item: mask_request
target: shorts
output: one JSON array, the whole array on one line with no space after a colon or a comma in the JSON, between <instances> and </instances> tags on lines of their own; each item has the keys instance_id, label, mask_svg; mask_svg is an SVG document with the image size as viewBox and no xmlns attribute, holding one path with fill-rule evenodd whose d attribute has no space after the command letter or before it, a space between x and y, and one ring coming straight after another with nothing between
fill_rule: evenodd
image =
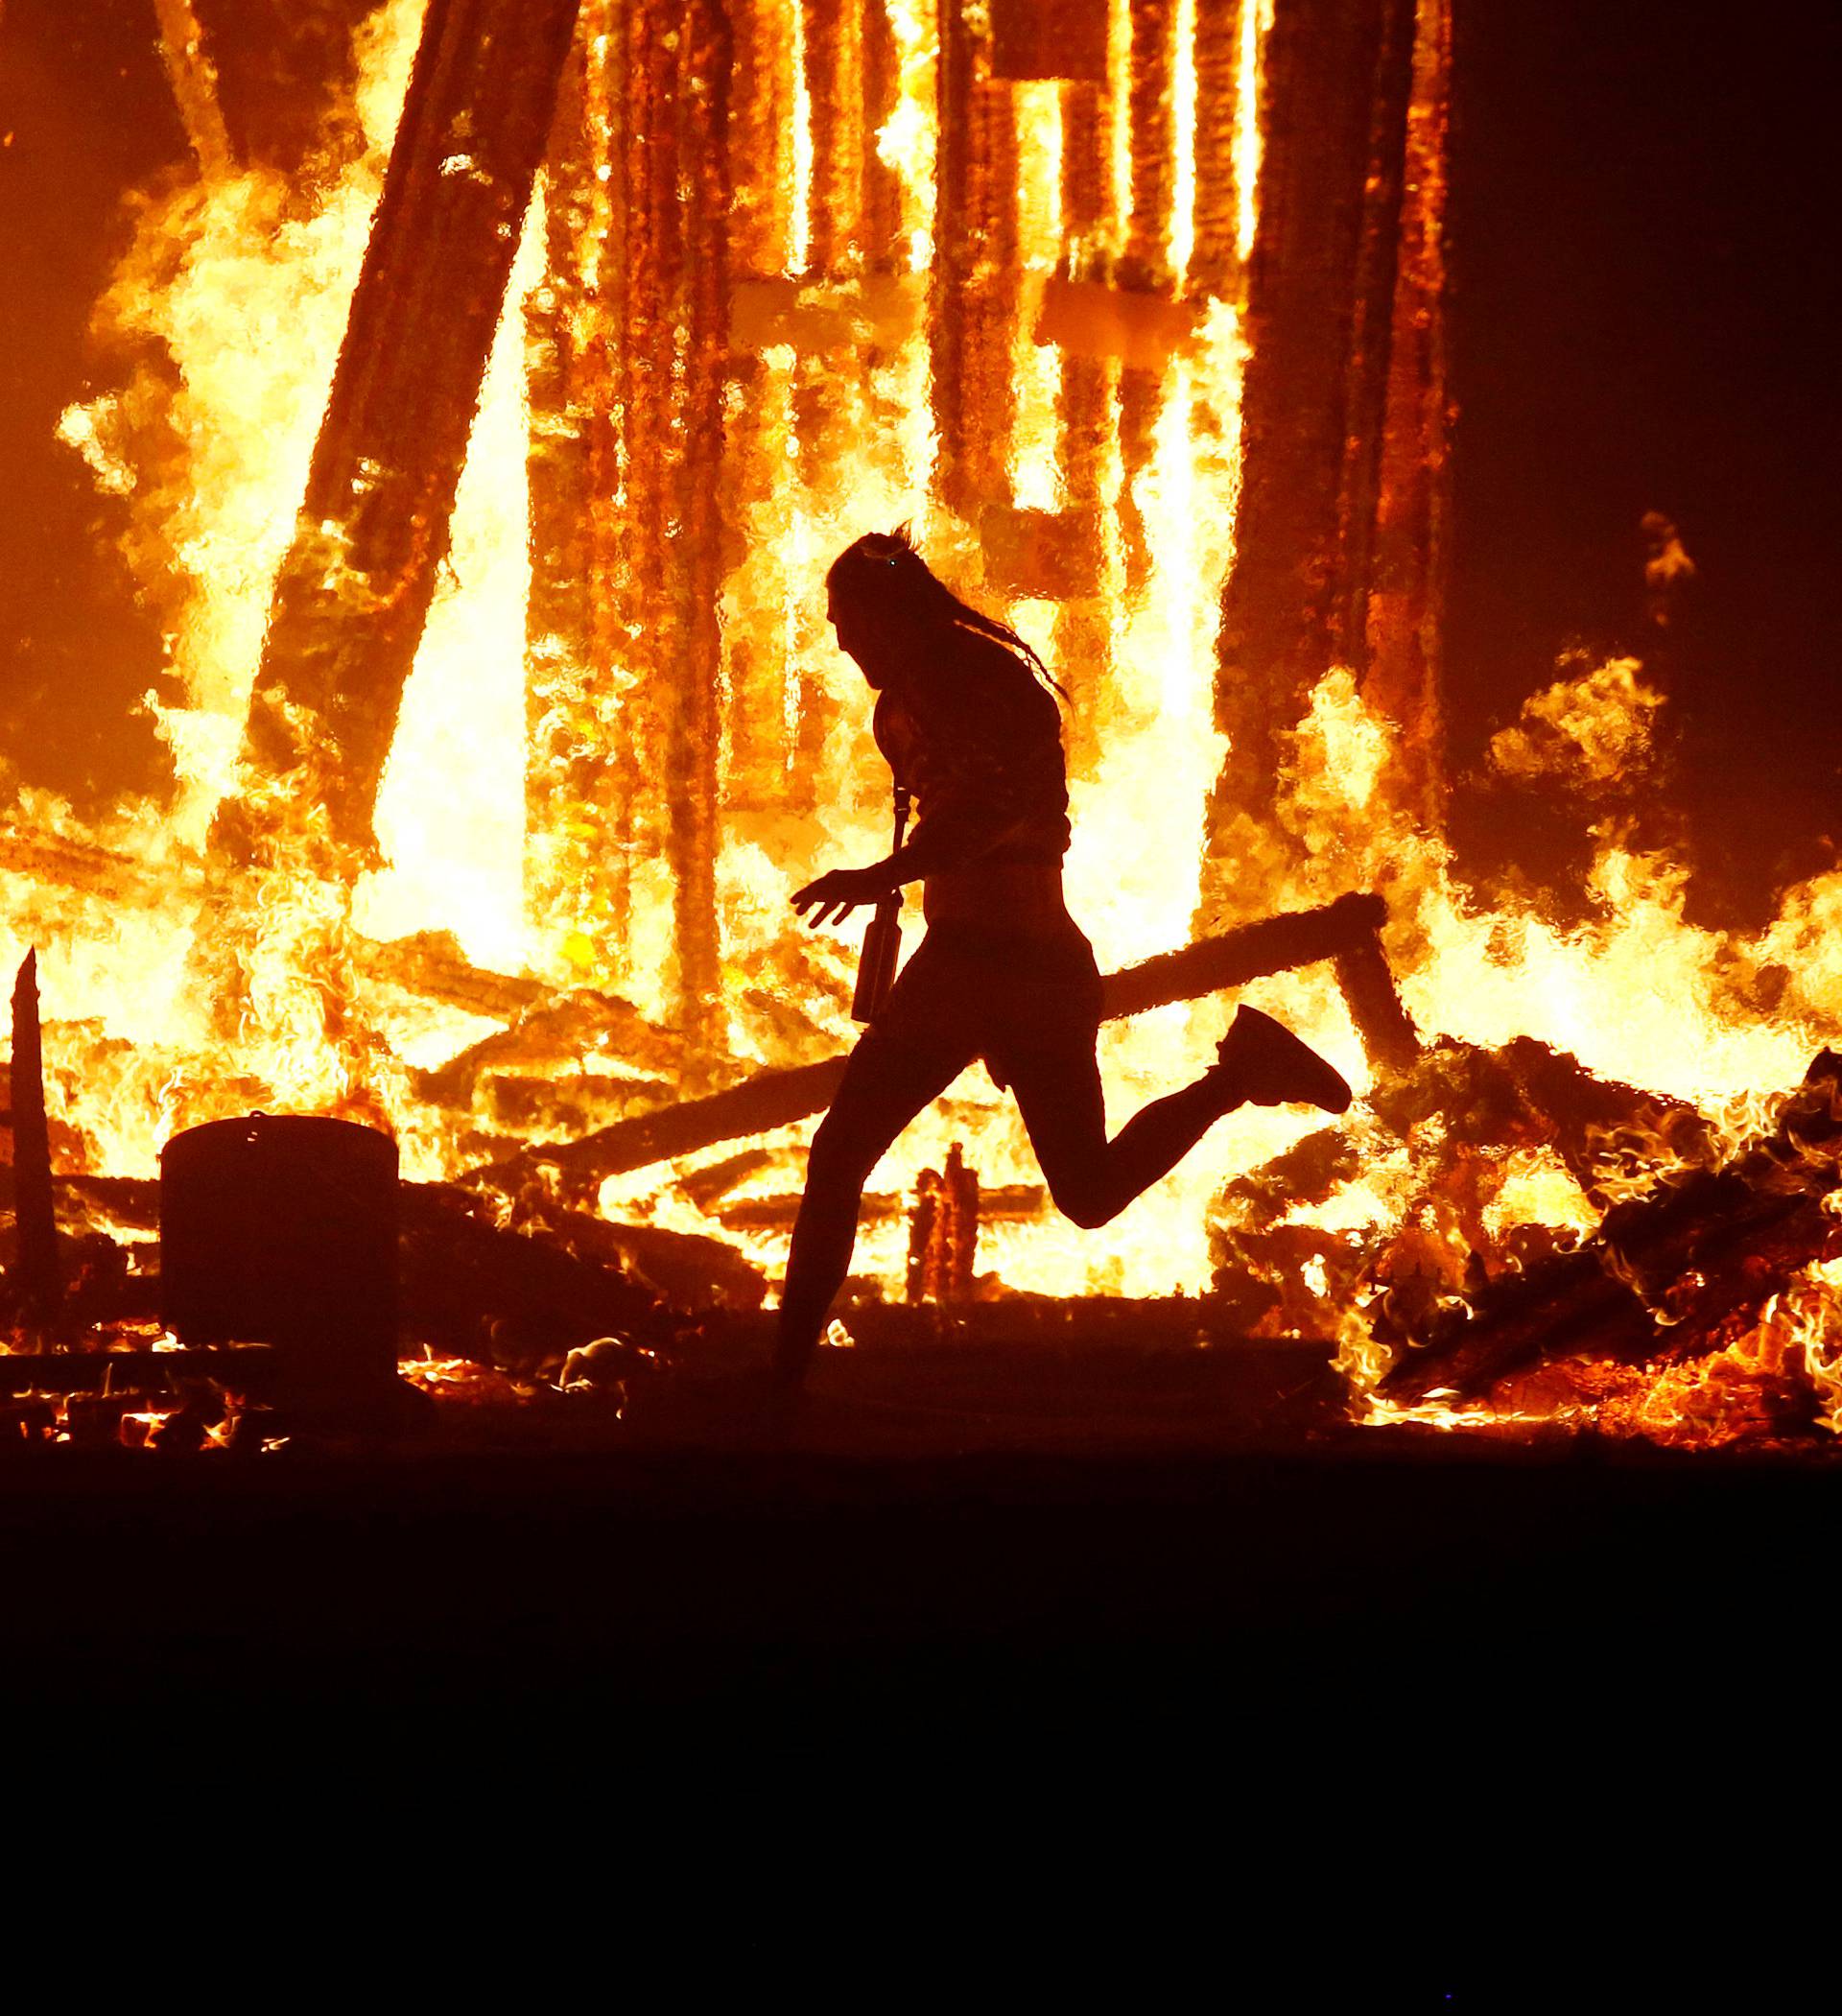
<instances>
[{"instance_id":1,"label":"shorts","mask_svg":"<svg viewBox=\"0 0 1842 2016\"><path fill-rule=\"evenodd\" d=\"M967 1061L983 1057L1001 1086L1010 1080L1007 1060L1018 1054L1083 1050L1091 1055L1100 1019L1101 983L1091 943L1073 923L1043 932L996 934L974 925L948 923L932 926L899 976L864 1040L959 1053Z\"/></svg>"}]
</instances>

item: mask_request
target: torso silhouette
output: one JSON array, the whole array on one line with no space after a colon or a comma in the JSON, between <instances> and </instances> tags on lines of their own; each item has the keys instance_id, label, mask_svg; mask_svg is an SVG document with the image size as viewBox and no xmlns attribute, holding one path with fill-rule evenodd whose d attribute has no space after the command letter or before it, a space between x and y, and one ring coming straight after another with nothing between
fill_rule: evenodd
<instances>
[{"instance_id":1,"label":"torso silhouette","mask_svg":"<svg viewBox=\"0 0 1842 2016\"><path fill-rule=\"evenodd\" d=\"M1059 868L1070 841L1066 778L1057 702L1023 661L1002 645L956 625L933 630L916 645L879 697L874 719L875 737L897 780L913 793L918 818L912 835L898 856L907 879L924 878L924 909L930 924L960 922L1018 933L1064 921Z\"/></svg>"}]
</instances>

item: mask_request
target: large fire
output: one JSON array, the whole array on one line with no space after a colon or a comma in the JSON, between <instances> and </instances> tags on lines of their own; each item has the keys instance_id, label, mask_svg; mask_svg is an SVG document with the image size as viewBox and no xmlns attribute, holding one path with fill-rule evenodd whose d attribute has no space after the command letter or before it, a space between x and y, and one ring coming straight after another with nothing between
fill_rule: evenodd
<instances>
[{"instance_id":1,"label":"large fire","mask_svg":"<svg viewBox=\"0 0 1842 2016\"><path fill-rule=\"evenodd\" d=\"M1260 438L1244 421L1268 140L1261 122L1272 0L1110 2L1093 50L1020 46L1017 23L1056 10L751 0L729 11L583 0L548 154L525 214L435 590L375 798L373 850L280 788L248 736L253 694L424 22L424 0L382 0L360 32L354 100L319 160L293 179L227 154L198 38L171 52L197 172L146 197L95 323L99 345L134 364L62 418L59 437L132 511L128 558L164 630L177 699L152 697L173 785L97 822L24 791L1 834L0 960L39 948L54 1155L61 1173L148 1177L176 1129L255 1106L370 1120L396 1134L408 1178L474 1182L511 1222L559 1198L612 1221L720 1238L778 1280L810 1118L631 1166L547 1154L617 1123L845 1049L855 943L801 932L786 897L814 872L882 852L886 803L862 686L823 623L824 566L859 532L908 521L938 570L1033 641L1072 698L1070 905L1111 971L1254 917L1380 891L1384 953L1423 1050L1418 1061L1371 1057L1330 962L1270 975L1245 990L1330 1056L1359 1095L1345 1122L1246 1110L1102 1232L1055 1219L1011 1104L975 1071L892 1150L870 1190L903 1200L956 1144L1007 1207L984 1225L981 1293L1231 1297L1256 1330L1334 1337L1358 1411L1449 1424L1565 1421L1684 1442L1771 1435L1782 1417L1760 1396L1801 1380L1815 1418L1842 1427L1833 1257L1800 1264L1718 1348L1674 1364L1593 1359L1486 1397L1375 1390L1424 1318L1594 1238L1611 1206L1769 1131L1816 1051L1842 1040L1842 875L1791 889L1766 930L1721 936L1685 921L1683 866L1632 848L1621 811L1666 704L1636 660L1568 666L1490 750L1504 785L1572 793L1597 835L1585 925L1462 884L1438 829L1436 659L1428 649L1442 446L1437 345L1445 0L1417 6L1391 307L1399 331L1379 412L1377 549L1394 539L1390 593L1369 597L1366 648L1310 666L1301 711L1277 734L1271 807L1255 817L1225 797L1240 716L1219 701L1221 609ZM1481 1125L1461 1059L1525 1040L1568 1055L1651 1116L1570 1145L1552 1127ZM1232 1009L1217 994L1110 1024L1101 1057L1116 1115L1200 1069ZM910 1233L906 1209L871 1210L857 1259L867 1291L900 1294ZM227 806L269 838L226 856Z\"/></svg>"}]
</instances>

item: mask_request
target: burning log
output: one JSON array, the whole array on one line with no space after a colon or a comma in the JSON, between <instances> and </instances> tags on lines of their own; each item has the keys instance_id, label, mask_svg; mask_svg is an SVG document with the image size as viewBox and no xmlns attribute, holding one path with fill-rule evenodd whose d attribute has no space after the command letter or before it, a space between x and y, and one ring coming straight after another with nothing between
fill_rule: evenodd
<instances>
[{"instance_id":1,"label":"burning log","mask_svg":"<svg viewBox=\"0 0 1842 2016\"><path fill-rule=\"evenodd\" d=\"M586 1058L612 1053L624 1058L631 1069L651 1071L664 1079L675 1080L681 1073L686 1049L682 1037L654 1026L620 998L582 989L556 996L545 991L506 1029L487 1035L437 1068L417 1075L416 1087L420 1096L452 1108L469 1108L482 1079L489 1074L545 1074L553 1086L553 1098L565 1096L557 1080L581 1072ZM628 1081L631 1096L644 1096L644 1079Z\"/></svg>"},{"instance_id":2,"label":"burning log","mask_svg":"<svg viewBox=\"0 0 1842 2016\"><path fill-rule=\"evenodd\" d=\"M468 1181L515 1182L527 1163L558 1168L572 1184L594 1184L606 1176L695 1151L720 1142L774 1129L824 1111L842 1079L846 1058L838 1056L802 1067L761 1074L720 1093L671 1106L637 1119L621 1122L568 1145L534 1149L512 1162L472 1171Z\"/></svg>"},{"instance_id":3,"label":"burning log","mask_svg":"<svg viewBox=\"0 0 1842 2016\"><path fill-rule=\"evenodd\" d=\"M374 797L448 538L448 522L525 210L549 128L579 0L432 0L292 546L280 569L247 731L246 755L259 771L285 778L295 793L323 796L333 838L356 846L368 844Z\"/></svg>"},{"instance_id":4,"label":"burning log","mask_svg":"<svg viewBox=\"0 0 1842 2016\"><path fill-rule=\"evenodd\" d=\"M515 1186L528 1164L557 1168L571 1183L585 1184L721 1142L787 1126L824 1110L836 1093L847 1060L841 1056L788 1070L762 1073L725 1091L606 1127L573 1143L532 1149L526 1156L473 1171L467 1179ZM1116 1020L1242 984L1257 977L1359 951L1371 941L1387 913L1381 897L1354 893L1321 909L1267 918L1105 977L1102 1016ZM1412 1038L1412 1025L1401 1010L1401 1027Z\"/></svg>"},{"instance_id":5,"label":"burning log","mask_svg":"<svg viewBox=\"0 0 1842 2016\"><path fill-rule=\"evenodd\" d=\"M81 1393L145 1394L168 1391L180 1380L207 1379L241 1394L267 1395L274 1373L274 1352L268 1344L232 1344L190 1348L104 1349L0 1354L0 1393L17 1396L33 1393L77 1394Z\"/></svg>"},{"instance_id":6,"label":"burning log","mask_svg":"<svg viewBox=\"0 0 1842 2016\"><path fill-rule=\"evenodd\" d=\"M1380 895L1352 893L1321 908L1261 919L1105 977L1102 1010L1107 1019L1122 1018L1170 1003L1242 984L1254 978L1331 959L1357 1023L1375 1060L1394 1063L1410 1057L1418 1050L1418 1036L1396 992L1377 936L1388 913Z\"/></svg>"},{"instance_id":7,"label":"burning log","mask_svg":"<svg viewBox=\"0 0 1842 2016\"><path fill-rule=\"evenodd\" d=\"M44 833L11 825L0 828L0 868L24 883L58 888L116 902L130 901L148 908L172 901L175 892L175 877L91 840ZM188 889L194 878L182 868L176 872L179 889Z\"/></svg>"},{"instance_id":8,"label":"burning log","mask_svg":"<svg viewBox=\"0 0 1842 2016\"><path fill-rule=\"evenodd\" d=\"M1487 1288L1469 1306L1439 1322L1423 1347L1405 1351L1380 1384L1389 1399L1414 1403L1436 1391L1473 1398L1526 1364L1587 1349L1604 1357L1681 1359L1717 1346L1797 1271L1831 1251L1837 1228L1824 1202L1842 1183L1842 1055L1826 1050L1814 1060L1803 1086L1787 1102L1773 1132L1722 1166L1666 1177L1650 1193L1615 1207L1584 1247Z\"/></svg>"},{"instance_id":9,"label":"burning log","mask_svg":"<svg viewBox=\"0 0 1842 2016\"><path fill-rule=\"evenodd\" d=\"M12 1021L10 1079L12 1107L15 1251L11 1282L18 1318L29 1329L42 1329L54 1321L61 1298L47 1113L45 1103L35 950L29 951L19 969L12 1000Z\"/></svg>"},{"instance_id":10,"label":"burning log","mask_svg":"<svg viewBox=\"0 0 1842 2016\"><path fill-rule=\"evenodd\" d=\"M555 998L554 990L540 980L488 971L472 965L450 932L430 932L392 941L358 941L356 963L361 974L423 999L510 1023L529 1010Z\"/></svg>"}]
</instances>

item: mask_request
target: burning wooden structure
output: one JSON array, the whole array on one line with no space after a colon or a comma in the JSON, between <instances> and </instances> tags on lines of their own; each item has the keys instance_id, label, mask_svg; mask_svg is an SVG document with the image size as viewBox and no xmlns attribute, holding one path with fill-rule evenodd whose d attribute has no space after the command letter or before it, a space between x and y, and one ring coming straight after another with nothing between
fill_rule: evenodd
<instances>
[{"instance_id":1,"label":"burning wooden structure","mask_svg":"<svg viewBox=\"0 0 1842 2016\"><path fill-rule=\"evenodd\" d=\"M1439 616L1446 408L1441 336L1448 0L382 0L342 36L350 73L317 142L263 152L212 4L160 11L191 163L145 202L94 337L119 379L65 414L60 436L132 510L130 562L172 636L167 689L154 704L173 773L145 802L97 820L22 795L0 834L4 942L41 947L53 1008L41 1071L25 977L13 1048L15 1316L41 1330L59 1297L51 1168L66 1237L145 1244L154 1158L168 1138L259 1108L363 1122L395 1135L404 1166L409 1334L529 1369L611 1332L663 1349L679 1310L761 1302L782 1257L804 1126L836 1085L854 948L803 937L784 898L814 867L880 850L882 806L863 695L823 630L823 566L865 527L911 520L940 571L1036 641L1071 697L1072 901L1109 969L1108 1089L1132 1103L1207 1061L1231 990L1257 983L1367 1094L1337 1128L1254 1113L1100 1236L1055 1223L1008 1104L970 1078L892 1155L867 1234L862 1294L969 1293L971 1242L909 1225L901 1201L963 1141L984 1198L983 1277L1007 1293L1211 1296L1257 1328L1335 1334L1364 1406L1426 1411L1543 1356L1450 1342L1454 1305L1526 1330L1636 1268L1606 1207L1688 1159L1713 1168L1739 1136L1719 1110L1736 1087L1784 1085L1835 1024L1792 972L1829 898L1813 890L1759 941L1710 947L1671 913L1668 879L1606 847L1603 926L1573 937L1455 886L1440 843ZM1643 726L1632 682L1556 700L1536 725L1600 744ZM1825 1263L1818 1188L1723 1323ZM1713 1031L1665 1040L1615 1007L1641 974ZM125 1261L84 1307L131 1320L147 1284ZM1717 1179L1737 1200L1765 1178L1744 1155ZM1655 1280L1624 1355L1656 1343Z\"/></svg>"}]
</instances>

